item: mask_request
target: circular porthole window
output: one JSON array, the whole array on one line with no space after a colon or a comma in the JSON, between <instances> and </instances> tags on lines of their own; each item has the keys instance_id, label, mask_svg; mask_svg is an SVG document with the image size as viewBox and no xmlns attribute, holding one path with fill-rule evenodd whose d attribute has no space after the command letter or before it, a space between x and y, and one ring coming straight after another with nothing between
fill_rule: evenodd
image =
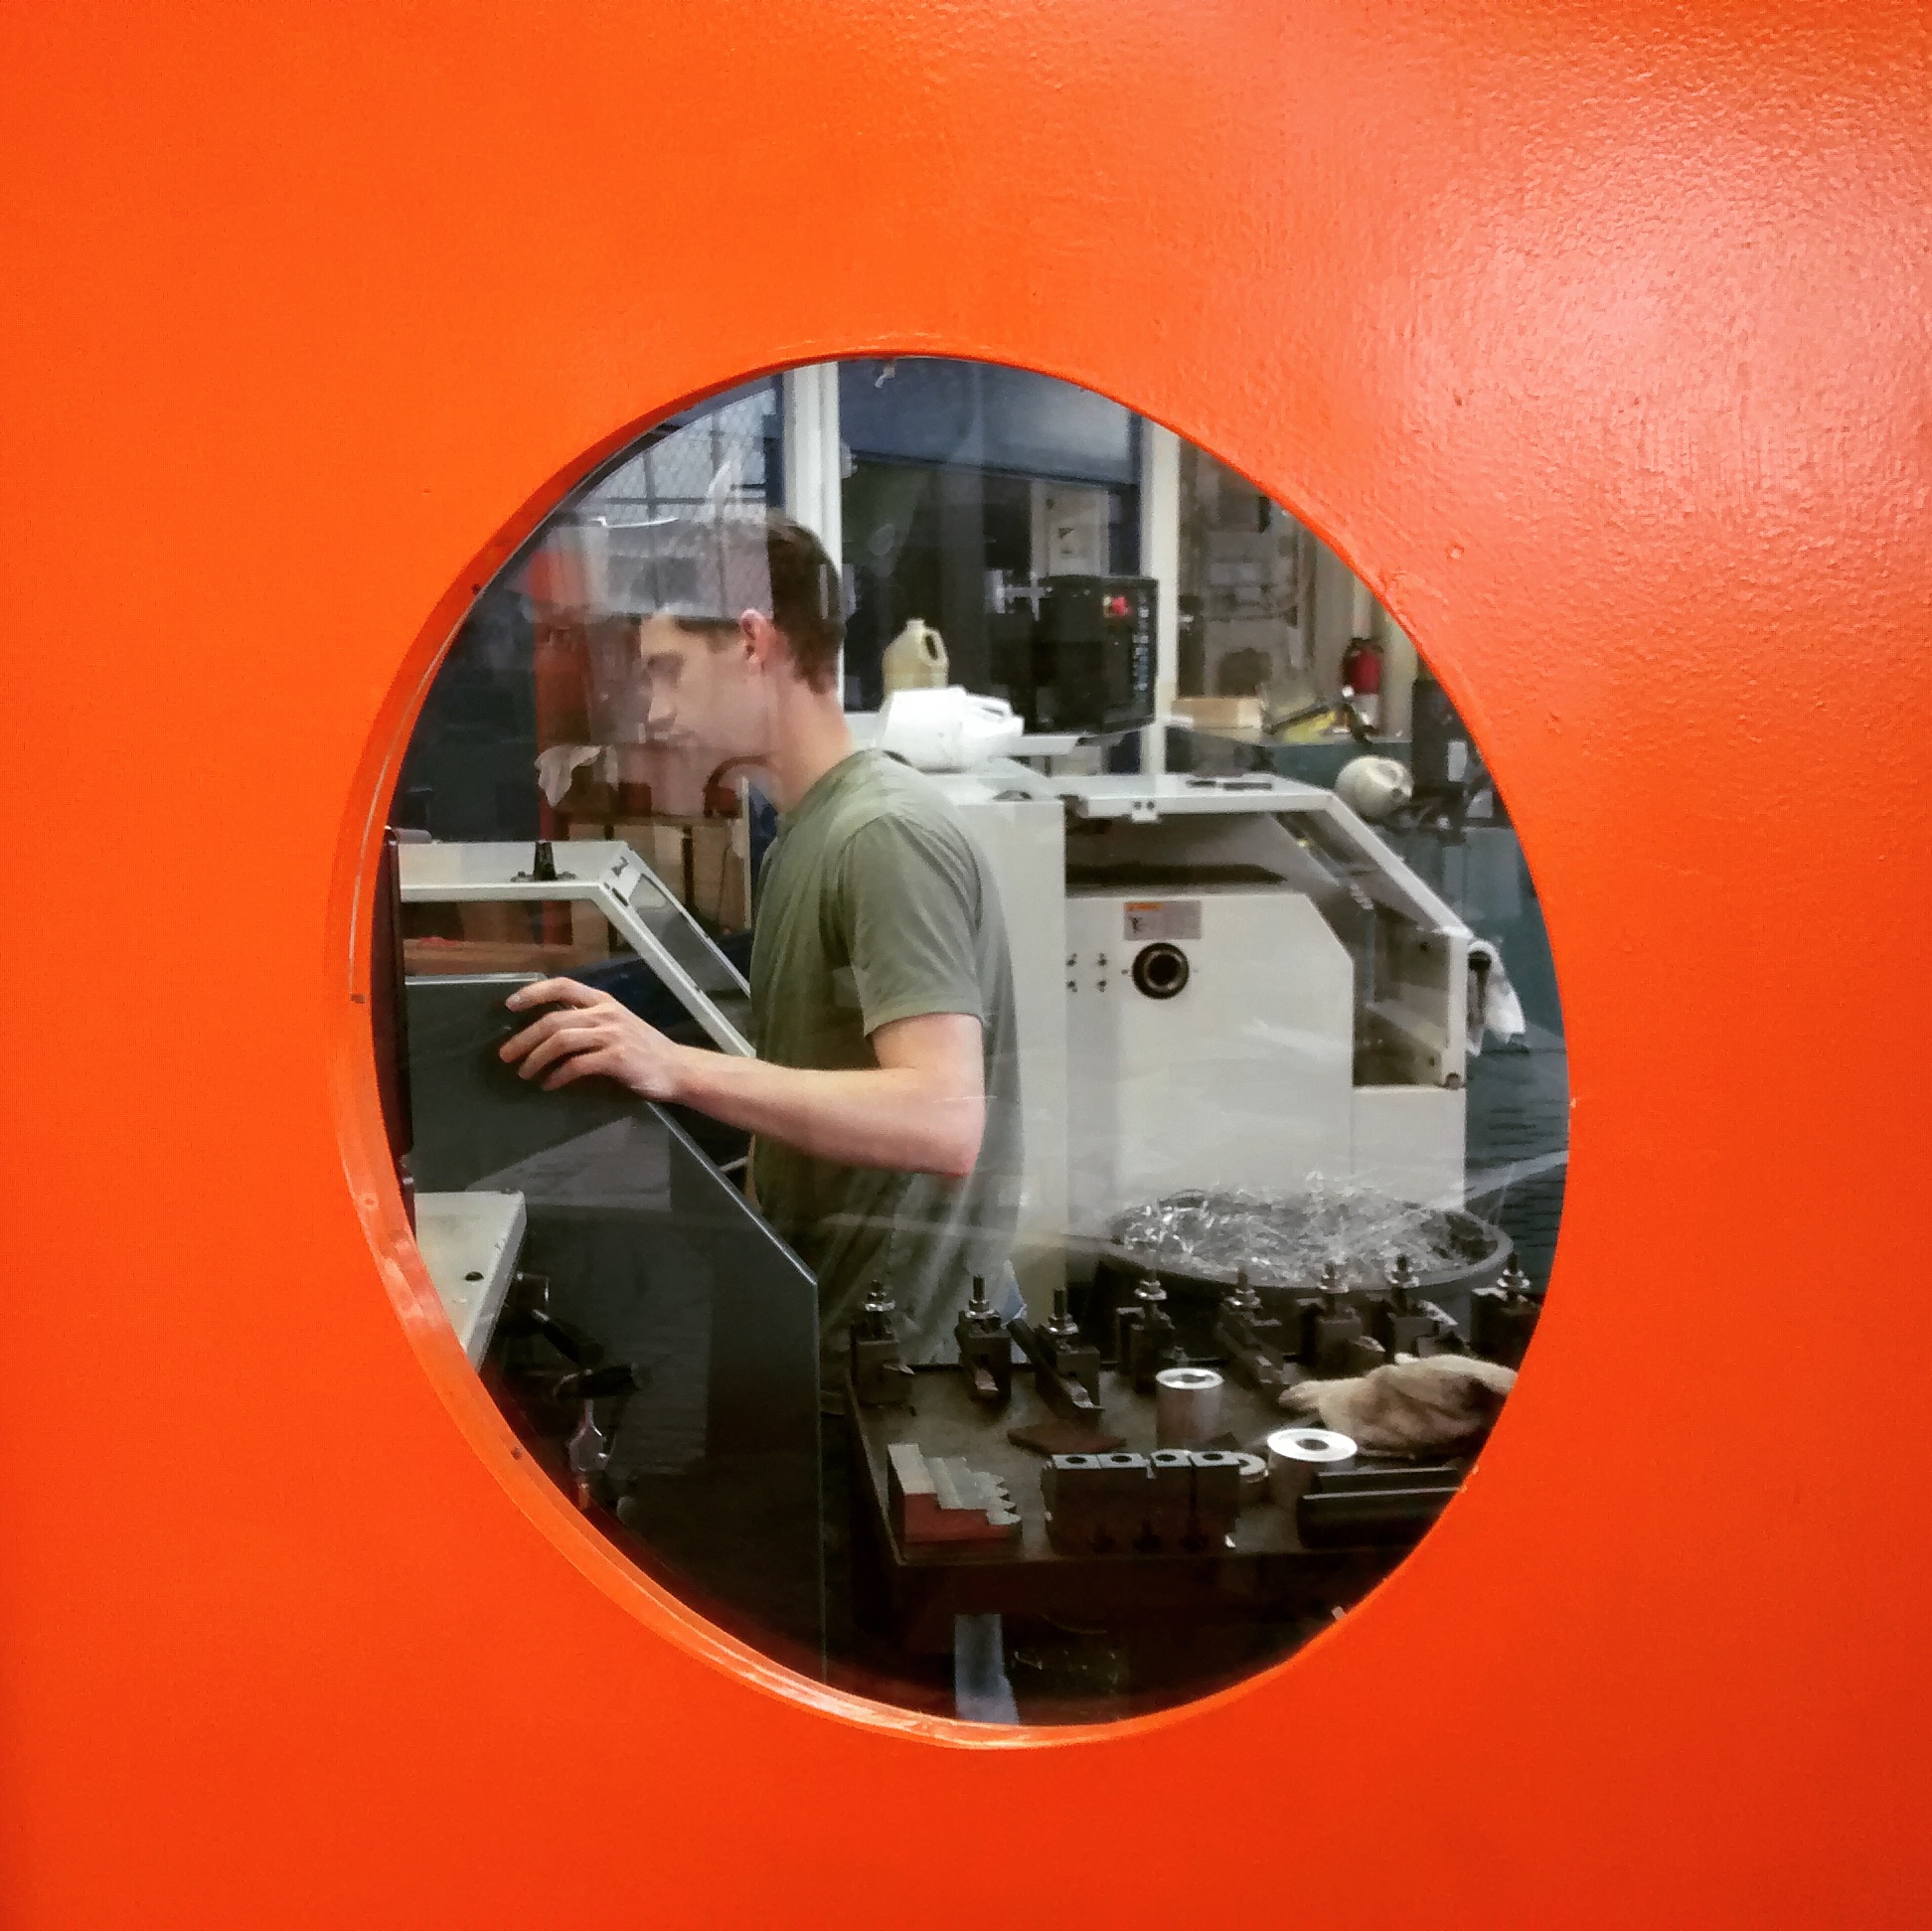
<instances>
[{"instance_id":1,"label":"circular porthole window","mask_svg":"<svg viewBox=\"0 0 1932 1931\"><path fill-rule=\"evenodd\" d=\"M429 690L396 784L378 944L379 1073L423 1259L468 1357L537 1464L628 1557L724 1628L802 1673L891 1703L990 1721L1088 1722L1183 1702L1281 1660L1390 1572L1451 1501L1499 1415L1537 1323L1562 1200L1568 1121L1562 1017L1532 880L1485 758L1407 636L1312 531L1216 459L1100 396L1008 367L909 357L826 365L751 384L660 422L574 490L474 602Z\"/></svg>"}]
</instances>

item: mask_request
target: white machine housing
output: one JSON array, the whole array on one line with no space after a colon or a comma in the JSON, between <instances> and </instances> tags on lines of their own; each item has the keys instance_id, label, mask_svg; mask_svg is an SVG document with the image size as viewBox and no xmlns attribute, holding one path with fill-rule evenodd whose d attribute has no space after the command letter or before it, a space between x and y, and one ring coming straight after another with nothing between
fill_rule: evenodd
<instances>
[{"instance_id":1,"label":"white machine housing","mask_svg":"<svg viewBox=\"0 0 1932 1931\"><path fill-rule=\"evenodd\" d=\"M1352 1062L1354 972L1348 952L1302 893L1211 884L1164 888L1160 898L1104 887L1070 886L1066 898L1068 1232L1100 1238L1122 1206L1208 1184L1274 1194L1304 1192L1315 1175L1344 1180L1353 1167ZM1147 997L1134 985L1133 963L1145 947L1172 945L1188 962L1187 980L1172 997Z\"/></svg>"},{"instance_id":2,"label":"white machine housing","mask_svg":"<svg viewBox=\"0 0 1932 1931\"><path fill-rule=\"evenodd\" d=\"M1469 930L1380 838L1325 788L1271 776L1207 779L1176 775L1046 776L1014 760L938 778L987 852L1005 907L1014 959L1027 1172L1014 1264L1031 1303L1042 1306L1122 1209L1193 1186L1293 1194L1323 1183L1453 1207L1463 1202ZM1170 997L1151 997L1134 984L1134 960L1154 944L1176 947L1187 961L1186 985Z\"/></svg>"}]
</instances>

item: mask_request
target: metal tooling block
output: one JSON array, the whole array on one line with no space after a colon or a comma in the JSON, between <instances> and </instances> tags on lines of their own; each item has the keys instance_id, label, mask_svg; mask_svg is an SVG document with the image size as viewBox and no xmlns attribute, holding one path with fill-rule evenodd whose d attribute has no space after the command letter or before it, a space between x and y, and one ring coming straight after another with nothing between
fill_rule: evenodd
<instances>
[{"instance_id":1,"label":"metal tooling block","mask_svg":"<svg viewBox=\"0 0 1932 1931\"><path fill-rule=\"evenodd\" d=\"M1004 1405L1011 1399L1013 1344L1003 1319L986 1303L983 1281L975 1280L972 1303L956 1317L955 1336L961 1369L973 1398L989 1405Z\"/></svg>"},{"instance_id":2,"label":"metal tooling block","mask_svg":"<svg viewBox=\"0 0 1932 1931\"><path fill-rule=\"evenodd\" d=\"M1048 1536L1061 1553L1117 1552L1154 1543L1167 1547L1218 1545L1232 1532L1242 1504L1241 1481L1249 1459L1234 1451L1157 1450L1151 1457L1127 1452L1055 1456L1042 1474Z\"/></svg>"},{"instance_id":3,"label":"metal tooling block","mask_svg":"<svg viewBox=\"0 0 1932 1931\"><path fill-rule=\"evenodd\" d=\"M1375 1302L1371 1307L1370 1320L1374 1336L1391 1359L1398 1354L1418 1356L1426 1353L1441 1331L1441 1324L1434 1311L1425 1304L1388 1299Z\"/></svg>"},{"instance_id":4,"label":"metal tooling block","mask_svg":"<svg viewBox=\"0 0 1932 1931\"><path fill-rule=\"evenodd\" d=\"M1246 1301L1227 1300L1217 1313L1214 1331L1214 1348L1225 1356L1231 1372L1248 1386L1268 1391L1286 1384L1286 1337L1281 1323L1262 1312L1251 1296Z\"/></svg>"},{"instance_id":5,"label":"metal tooling block","mask_svg":"<svg viewBox=\"0 0 1932 1931\"><path fill-rule=\"evenodd\" d=\"M1148 1515L1148 1530L1153 1539L1167 1546L1181 1546L1193 1532L1195 1479L1192 1452L1182 1449L1161 1449L1150 1455L1151 1497Z\"/></svg>"},{"instance_id":6,"label":"metal tooling block","mask_svg":"<svg viewBox=\"0 0 1932 1931\"><path fill-rule=\"evenodd\" d=\"M1117 1370L1143 1393L1152 1393L1158 1371L1182 1361L1165 1292L1155 1275L1147 1274L1141 1277L1129 1300L1114 1311Z\"/></svg>"},{"instance_id":7,"label":"metal tooling block","mask_svg":"<svg viewBox=\"0 0 1932 1931\"><path fill-rule=\"evenodd\" d=\"M1302 1360L1320 1376L1346 1376L1364 1373L1389 1359L1381 1346L1366 1335L1361 1314L1342 1294L1330 1296L1328 1305L1305 1310Z\"/></svg>"},{"instance_id":8,"label":"metal tooling block","mask_svg":"<svg viewBox=\"0 0 1932 1931\"><path fill-rule=\"evenodd\" d=\"M901 1360L896 1340L855 1337L852 1344L853 1381L860 1401L869 1406L901 1405L910 1402L912 1384L911 1371Z\"/></svg>"},{"instance_id":9,"label":"metal tooling block","mask_svg":"<svg viewBox=\"0 0 1932 1931\"><path fill-rule=\"evenodd\" d=\"M1298 1533L1305 1547L1320 1548L1413 1541L1435 1521L1459 1487L1467 1465L1453 1461L1428 1465L1396 1465L1351 1470L1321 1470L1297 1507Z\"/></svg>"},{"instance_id":10,"label":"metal tooling block","mask_svg":"<svg viewBox=\"0 0 1932 1931\"><path fill-rule=\"evenodd\" d=\"M1284 1355L1292 1360L1304 1360L1312 1322L1327 1306L1321 1294L1310 1291L1302 1291L1272 1300L1267 1306L1282 1326L1282 1347Z\"/></svg>"},{"instance_id":11,"label":"metal tooling block","mask_svg":"<svg viewBox=\"0 0 1932 1931\"><path fill-rule=\"evenodd\" d=\"M1119 1310L1116 1321L1116 1348L1120 1373L1142 1393L1152 1393L1160 1369L1176 1365L1184 1358L1176 1341L1172 1321L1161 1308L1136 1306Z\"/></svg>"},{"instance_id":12,"label":"metal tooling block","mask_svg":"<svg viewBox=\"0 0 1932 1931\"><path fill-rule=\"evenodd\" d=\"M1099 1365L1097 1351L1078 1343L1078 1330L1055 1319L1037 1329L1020 1316L1008 1323L1010 1333L1034 1366L1036 1391L1064 1420L1097 1424L1100 1414L1098 1402Z\"/></svg>"},{"instance_id":13,"label":"metal tooling block","mask_svg":"<svg viewBox=\"0 0 1932 1931\"><path fill-rule=\"evenodd\" d=\"M987 1472L971 1468L963 1458L927 1458L915 1444L897 1443L887 1447L890 1504L895 1531L904 1545L975 1541L1010 1541L1018 1538L1021 1523L1004 1486Z\"/></svg>"},{"instance_id":14,"label":"metal tooling block","mask_svg":"<svg viewBox=\"0 0 1932 1931\"><path fill-rule=\"evenodd\" d=\"M1519 1368L1535 1329L1540 1312L1539 1303L1513 1286L1507 1274L1502 1284L1475 1290L1471 1296L1472 1349L1477 1356L1514 1368Z\"/></svg>"},{"instance_id":15,"label":"metal tooling block","mask_svg":"<svg viewBox=\"0 0 1932 1931\"><path fill-rule=\"evenodd\" d=\"M863 1405L879 1406L910 1403L911 1369L902 1362L897 1341L893 1302L884 1283L875 1281L850 1332L852 1377L857 1397Z\"/></svg>"},{"instance_id":16,"label":"metal tooling block","mask_svg":"<svg viewBox=\"0 0 1932 1931\"><path fill-rule=\"evenodd\" d=\"M1047 1532L1054 1547L1066 1553L1130 1549L1146 1533L1152 1491L1150 1465L1146 1455L1118 1451L1106 1453L1055 1456L1042 1474Z\"/></svg>"},{"instance_id":17,"label":"metal tooling block","mask_svg":"<svg viewBox=\"0 0 1932 1931\"><path fill-rule=\"evenodd\" d=\"M1368 1325L1372 1337L1391 1358L1399 1354L1422 1357L1461 1346L1452 1321L1439 1307L1417 1296L1415 1271L1406 1255L1398 1255L1387 1272L1385 1292L1370 1299Z\"/></svg>"},{"instance_id":18,"label":"metal tooling block","mask_svg":"<svg viewBox=\"0 0 1932 1931\"><path fill-rule=\"evenodd\" d=\"M1237 1451L1204 1450L1192 1453L1194 1480L1194 1538L1208 1544L1219 1543L1232 1533L1241 1506L1241 1482L1247 1459Z\"/></svg>"}]
</instances>

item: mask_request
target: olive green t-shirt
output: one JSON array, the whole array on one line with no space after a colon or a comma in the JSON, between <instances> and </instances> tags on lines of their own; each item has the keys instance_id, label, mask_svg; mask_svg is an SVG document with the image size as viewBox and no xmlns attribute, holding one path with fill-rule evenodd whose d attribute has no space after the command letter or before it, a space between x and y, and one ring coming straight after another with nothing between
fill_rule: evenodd
<instances>
[{"instance_id":1,"label":"olive green t-shirt","mask_svg":"<svg viewBox=\"0 0 1932 1931\"><path fill-rule=\"evenodd\" d=\"M895 1302L907 1360L950 1359L951 1326L976 1274L996 1284L1009 1258L1022 1181L1021 1117L1011 965L1004 918L988 865L954 808L929 779L882 752L860 749L822 776L784 819L761 869L750 976L755 1045L761 1059L793 1067L854 1069L878 1064L868 1040L879 1027L911 1017L961 1013L981 1020L988 1105L977 1167L965 1180L833 1164L760 1136L752 1163L759 1209L817 1275L822 1337L830 1363L842 1351L849 1322L875 1279L886 1282Z\"/></svg>"}]
</instances>

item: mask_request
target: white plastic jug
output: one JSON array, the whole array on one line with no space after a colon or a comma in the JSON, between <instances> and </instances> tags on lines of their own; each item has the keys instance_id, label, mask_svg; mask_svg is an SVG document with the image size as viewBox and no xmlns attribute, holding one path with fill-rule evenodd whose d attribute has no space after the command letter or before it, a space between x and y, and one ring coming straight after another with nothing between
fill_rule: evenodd
<instances>
[{"instance_id":1,"label":"white plastic jug","mask_svg":"<svg viewBox=\"0 0 1932 1931\"><path fill-rule=\"evenodd\" d=\"M882 662L884 692L888 695L897 691L939 689L947 687L949 662L942 636L917 617L910 619L884 652Z\"/></svg>"},{"instance_id":2,"label":"white plastic jug","mask_svg":"<svg viewBox=\"0 0 1932 1931\"><path fill-rule=\"evenodd\" d=\"M1337 797L1368 823L1381 823L1411 799L1413 787L1411 772L1397 760L1375 755L1362 755L1354 758L1340 771L1334 786Z\"/></svg>"}]
</instances>

